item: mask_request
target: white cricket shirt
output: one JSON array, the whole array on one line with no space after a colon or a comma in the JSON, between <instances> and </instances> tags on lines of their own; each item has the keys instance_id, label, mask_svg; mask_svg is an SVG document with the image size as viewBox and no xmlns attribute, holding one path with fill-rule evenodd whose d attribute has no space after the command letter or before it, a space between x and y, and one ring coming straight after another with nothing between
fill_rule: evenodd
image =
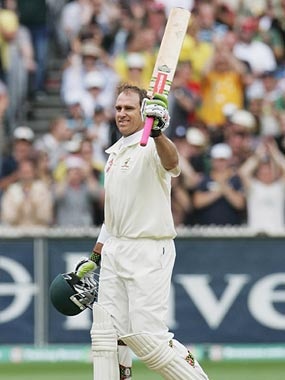
<instances>
[{"instance_id":1,"label":"white cricket shirt","mask_svg":"<svg viewBox=\"0 0 285 380\"><path fill-rule=\"evenodd\" d=\"M171 201L170 197L171 187L171 177L179 175L180 171L178 168L170 172L165 170L161 164L153 139L149 139L147 146L141 147L139 143L142 135L142 130L128 137L123 137L105 151L110 155L105 168L105 223L107 231L113 236L127 238L146 238L157 239L174 238L176 235L171 210Z\"/></svg>"},{"instance_id":2,"label":"white cricket shirt","mask_svg":"<svg viewBox=\"0 0 285 380\"><path fill-rule=\"evenodd\" d=\"M283 180L278 180L271 184L265 184L255 179L252 179L248 192L247 200L248 214L248 226L259 231L273 233L284 229L285 223L284 215L285 195L285 184Z\"/></svg>"}]
</instances>

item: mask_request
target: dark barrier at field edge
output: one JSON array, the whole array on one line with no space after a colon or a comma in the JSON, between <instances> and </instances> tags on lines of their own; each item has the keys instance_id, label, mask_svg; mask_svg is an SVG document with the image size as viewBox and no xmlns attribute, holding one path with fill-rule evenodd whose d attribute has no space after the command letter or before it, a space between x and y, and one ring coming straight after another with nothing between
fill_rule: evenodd
<instances>
[{"instance_id":1,"label":"dark barrier at field edge","mask_svg":"<svg viewBox=\"0 0 285 380\"><path fill-rule=\"evenodd\" d=\"M168 322L172 331L176 334L177 338L187 344L274 343L281 343L285 341L285 237L223 236L214 237L197 234L191 237L180 236L176 239L177 257L173 275ZM51 281L58 273L72 270L74 264L81 256L88 256L97 234L90 236L58 234L38 236L3 237L0 241L0 344L32 344L43 345L49 343L57 344L73 343L88 344L91 321L91 314L88 310L78 316L66 318L53 309L48 300L48 287Z\"/></svg>"}]
</instances>

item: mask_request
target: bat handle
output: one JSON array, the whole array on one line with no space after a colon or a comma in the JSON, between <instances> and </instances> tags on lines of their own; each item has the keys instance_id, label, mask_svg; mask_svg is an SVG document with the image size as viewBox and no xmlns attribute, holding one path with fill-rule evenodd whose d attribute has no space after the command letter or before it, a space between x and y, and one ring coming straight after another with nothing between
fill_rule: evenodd
<instances>
[{"instance_id":1,"label":"bat handle","mask_svg":"<svg viewBox=\"0 0 285 380\"><path fill-rule=\"evenodd\" d=\"M154 121L154 118L152 117L146 117L145 123L144 125L143 134L140 143L141 146L146 146L149 138Z\"/></svg>"}]
</instances>

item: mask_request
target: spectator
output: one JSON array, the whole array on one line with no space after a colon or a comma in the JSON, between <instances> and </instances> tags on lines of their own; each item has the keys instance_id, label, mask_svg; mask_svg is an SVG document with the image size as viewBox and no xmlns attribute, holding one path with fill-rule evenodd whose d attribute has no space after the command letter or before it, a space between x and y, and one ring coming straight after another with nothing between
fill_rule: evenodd
<instances>
[{"instance_id":1,"label":"spectator","mask_svg":"<svg viewBox=\"0 0 285 380\"><path fill-rule=\"evenodd\" d=\"M237 170L244 161L251 155L255 148L256 142L258 138L255 134L256 130L256 121L253 115L248 111L244 109L236 109L229 118L224 134L224 140L230 147L232 151L231 165L234 170Z\"/></svg>"},{"instance_id":2,"label":"spectator","mask_svg":"<svg viewBox=\"0 0 285 380\"><path fill-rule=\"evenodd\" d=\"M234 103L238 108L242 108L244 100L243 83L243 75L245 72L245 67L239 60L235 58L231 51L227 47L222 44L217 44L215 47L215 51L213 56L204 68L201 86L202 103L199 113L201 119L213 132L213 134L221 134L221 129L224 125L226 120L223 111L223 107L228 103Z\"/></svg>"},{"instance_id":3,"label":"spectator","mask_svg":"<svg viewBox=\"0 0 285 380\"><path fill-rule=\"evenodd\" d=\"M259 86L253 90L247 97L246 106L247 110L254 116L256 123L255 134L257 138L260 134L261 128L261 119L263 100L263 89Z\"/></svg>"},{"instance_id":4,"label":"spectator","mask_svg":"<svg viewBox=\"0 0 285 380\"><path fill-rule=\"evenodd\" d=\"M192 14L190 20L189 25L186 36L185 36L180 55L179 60L190 60L192 66L193 74L193 80L197 82L201 82L201 77L204 66L209 60L213 53L214 49L212 43L205 41L199 39L198 35L200 30L198 21L194 14Z\"/></svg>"},{"instance_id":5,"label":"spectator","mask_svg":"<svg viewBox=\"0 0 285 380\"><path fill-rule=\"evenodd\" d=\"M259 145L254 154L250 156L246 162L241 167L239 171L240 176L243 182L246 194L248 222L247 223L248 227L259 233L273 233L284 232L285 222L284 216L285 196L285 161L284 157L273 140L266 138Z\"/></svg>"},{"instance_id":6,"label":"spectator","mask_svg":"<svg viewBox=\"0 0 285 380\"><path fill-rule=\"evenodd\" d=\"M129 2L129 1L124 0L120 2L124 8L129 6L131 11L132 17L135 22L135 27L144 25L146 23L147 15L148 10L151 5L152 7L153 0L147 1L141 2L143 1L133 1Z\"/></svg>"},{"instance_id":7,"label":"spectator","mask_svg":"<svg viewBox=\"0 0 285 380\"><path fill-rule=\"evenodd\" d=\"M114 1L110 0L90 0L91 8L91 19L90 23L98 25L102 31L105 37L110 31L110 26L113 22L113 21L117 16L118 9L118 5Z\"/></svg>"},{"instance_id":8,"label":"spectator","mask_svg":"<svg viewBox=\"0 0 285 380\"><path fill-rule=\"evenodd\" d=\"M145 72L145 60L143 54L138 52L138 53L132 52L134 53L129 53L126 58L126 77L121 79L123 80L122 81L130 83L134 85L136 85L143 88L148 88L148 82L146 81L150 79L146 77L144 70Z\"/></svg>"},{"instance_id":9,"label":"spectator","mask_svg":"<svg viewBox=\"0 0 285 380\"><path fill-rule=\"evenodd\" d=\"M226 144L220 143L214 145L211 150L211 166L210 173L205 175L195 191L193 195L193 202L195 210L195 222L199 225L217 225L221 226L232 225L239 225L243 223L243 217L242 212L245 207L245 198L242 189L242 185L240 179L233 171L230 165L230 161L232 154L230 147Z\"/></svg>"},{"instance_id":10,"label":"spectator","mask_svg":"<svg viewBox=\"0 0 285 380\"><path fill-rule=\"evenodd\" d=\"M138 25L138 20L134 16L131 7L124 7L122 4L119 9L119 13L117 21L113 31L108 37L108 40L110 40L110 49L111 55L115 57L119 55L124 53L127 49L127 41L129 36L132 32Z\"/></svg>"},{"instance_id":11,"label":"spectator","mask_svg":"<svg viewBox=\"0 0 285 380\"><path fill-rule=\"evenodd\" d=\"M157 52L155 36L154 31L150 28L144 27L140 27L130 32L126 42L126 50L114 57L114 68L121 82L125 82L128 81L130 75L134 75L129 69L134 66L136 69L141 68L141 72L139 78L142 83L144 88L146 89L150 80Z\"/></svg>"},{"instance_id":12,"label":"spectator","mask_svg":"<svg viewBox=\"0 0 285 380\"><path fill-rule=\"evenodd\" d=\"M44 226L48 227L52 221L53 213L51 192L44 181L37 179L35 163L33 160L25 159L19 163L18 174L18 178L16 182L8 186L6 191L4 193L1 202L1 212L3 224L14 226Z\"/></svg>"},{"instance_id":13,"label":"spectator","mask_svg":"<svg viewBox=\"0 0 285 380\"><path fill-rule=\"evenodd\" d=\"M36 170L36 177L47 185L49 189L51 189L54 182L53 174L50 165L49 156L47 152L42 150L37 152L35 160Z\"/></svg>"},{"instance_id":14,"label":"spectator","mask_svg":"<svg viewBox=\"0 0 285 380\"><path fill-rule=\"evenodd\" d=\"M35 150L33 145L34 137L34 133L29 127L25 126L16 127L13 133L12 143L12 147L4 154L2 162L0 182L0 191L6 190L7 187L18 179L18 172L19 164L23 161L29 159L33 159L35 156Z\"/></svg>"},{"instance_id":15,"label":"spectator","mask_svg":"<svg viewBox=\"0 0 285 380\"><path fill-rule=\"evenodd\" d=\"M93 221L95 225L102 225L104 218L104 193L103 189L104 175L104 166L101 161L97 159L96 152L93 145L92 146L92 141L88 139L84 139L81 143L80 148L80 156L84 161L87 167L89 167L94 176L98 182L102 189L100 197L93 202Z\"/></svg>"},{"instance_id":16,"label":"spectator","mask_svg":"<svg viewBox=\"0 0 285 380\"><path fill-rule=\"evenodd\" d=\"M264 14L264 13L269 5L270 0L269 1L265 0L257 0L254 2L251 0L245 0L241 1L233 0L227 0L227 2L230 2L234 10L239 14L244 17L250 15L256 16Z\"/></svg>"},{"instance_id":17,"label":"spectator","mask_svg":"<svg viewBox=\"0 0 285 380\"><path fill-rule=\"evenodd\" d=\"M105 83L104 88L103 95L111 104L114 100L114 96L112 95L118 82L118 78L114 70L104 60L104 53L101 47L97 46L93 43L88 42L84 42L81 47L80 54L75 53L70 61L63 71L62 76L61 93L64 103L71 92L72 93L80 93L83 95L85 90L84 83L86 75L91 72L98 72L101 76Z\"/></svg>"},{"instance_id":18,"label":"spectator","mask_svg":"<svg viewBox=\"0 0 285 380\"><path fill-rule=\"evenodd\" d=\"M271 24L274 29L278 31L281 35L283 43L285 43L285 22L284 24L285 17L284 19L285 13L285 2L284 0L280 0L273 5L275 5L273 13L272 24ZM278 63L282 65L283 60L280 61Z\"/></svg>"},{"instance_id":19,"label":"spectator","mask_svg":"<svg viewBox=\"0 0 285 380\"><path fill-rule=\"evenodd\" d=\"M97 71L92 71L85 75L84 82L84 86L86 91L83 94L81 102L84 114L89 119L93 118L94 113L94 109L99 106L109 110L109 114L111 113L111 109L113 105L113 100L112 96L107 97L104 91L106 84L105 80L101 73Z\"/></svg>"},{"instance_id":20,"label":"spectator","mask_svg":"<svg viewBox=\"0 0 285 380\"><path fill-rule=\"evenodd\" d=\"M29 30L32 40L33 48L35 56L36 66L34 71L34 75L32 75L32 92L39 100L45 93L45 87L46 73L48 58L48 45L49 41L48 18L48 6L46 0L29 0L29 3L25 0L17 0L17 5L19 14L20 22L23 25Z\"/></svg>"},{"instance_id":21,"label":"spectator","mask_svg":"<svg viewBox=\"0 0 285 380\"><path fill-rule=\"evenodd\" d=\"M163 35L167 19L166 18L165 6L162 3L154 1L155 2L149 2L147 9L146 19L147 27L154 31L155 36L156 46L159 46Z\"/></svg>"},{"instance_id":22,"label":"spectator","mask_svg":"<svg viewBox=\"0 0 285 380\"><path fill-rule=\"evenodd\" d=\"M6 119L7 115L6 114L9 104L10 98L9 100L9 95L7 89L7 87L4 82L0 80L0 120L5 124Z\"/></svg>"},{"instance_id":23,"label":"spectator","mask_svg":"<svg viewBox=\"0 0 285 380\"><path fill-rule=\"evenodd\" d=\"M205 173L207 172L206 154L207 142L207 138L201 130L195 127L192 127L187 130L185 138L174 139L179 153L179 158L181 170L181 175L173 179L172 194L172 209L175 225L189 225L194 224L193 211L194 213L192 196L195 189L200 183Z\"/></svg>"},{"instance_id":24,"label":"spectator","mask_svg":"<svg viewBox=\"0 0 285 380\"><path fill-rule=\"evenodd\" d=\"M7 111L9 103L9 96L6 85L0 79L0 168L2 168L2 161L5 148L7 133L6 127L7 127L6 123L7 119ZM1 170L0 172L0 178L1 176Z\"/></svg>"},{"instance_id":25,"label":"spectator","mask_svg":"<svg viewBox=\"0 0 285 380\"><path fill-rule=\"evenodd\" d=\"M103 165L106 163L106 155L105 150L110 144L110 138L111 126L108 120L108 118L104 107L96 106L94 111L93 120L92 124L91 124L86 132L86 136L92 141L92 147L95 160L98 164Z\"/></svg>"},{"instance_id":26,"label":"spectator","mask_svg":"<svg viewBox=\"0 0 285 380\"><path fill-rule=\"evenodd\" d=\"M71 93L67 95L65 100L66 112L66 116L65 116L67 123L69 129L71 130L72 134L84 134L92 122L92 119L86 116L82 105L82 93Z\"/></svg>"},{"instance_id":27,"label":"spectator","mask_svg":"<svg viewBox=\"0 0 285 380\"><path fill-rule=\"evenodd\" d=\"M272 1L268 1L268 6L264 13L261 16L258 21L258 30L257 34L256 39L261 41L265 43L270 46L272 50L276 60L277 64L282 64L285 56L285 47L283 38L282 33L276 19L274 15L274 11Z\"/></svg>"},{"instance_id":28,"label":"spectator","mask_svg":"<svg viewBox=\"0 0 285 380\"><path fill-rule=\"evenodd\" d=\"M215 16L216 22L218 25L222 25L224 28L227 27L227 31L233 29L235 21L236 15L231 5L224 1L223 1L216 3Z\"/></svg>"},{"instance_id":29,"label":"spectator","mask_svg":"<svg viewBox=\"0 0 285 380\"><path fill-rule=\"evenodd\" d=\"M34 51L28 30L19 24L18 18L15 12L11 10L2 9L0 12L0 40L2 72L2 78L7 86L9 97L9 106L7 110L7 117L8 125L10 130L9 133L15 128L16 124L22 123L26 117L26 102L28 94L28 75L35 70Z\"/></svg>"},{"instance_id":30,"label":"spectator","mask_svg":"<svg viewBox=\"0 0 285 380\"><path fill-rule=\"evenodd\" d=\"M104 165L102 165L101 161L97 159L96 152L94 151L94 147L91 140L87 138L86 138L81 141L79 149L79 153L78 156L84 160L86 166L90 168L91 171L93 171L94 176L102 186L104 178Z\"/></svg>"},{"instance_id":31,"label":"spectator","mask_svg":"<svg viewBox=\"0 0 285 380\"><path fill-rule=\"evenodd\" d=\"M279 133L274 137L276 141L278 147L284 156L285 154L285 111L281 111L278 116L280 129L279 127Z\"/></svg>"},{"instance_id":32,"label":"spectator","mask_svg":"<svg viewBox=\"0 0 285 380\"><path fill-rule=\"evenodd\" d=\"M199 26L198 38L200 41L204 41L212 44L223 36L228 29L227 25L217 22L216 17L216 6L213 2L205 1L198 1L196 7L197 19Z\"/></svg>"},{"instance_id":33,"label":"spectator","mask_svg":"<svg viewBox=\"0 0 285 380\"><path fill-rule=\"evenodd\" d=\"M168 97L169 107L169 111L171 115L169 131L168 129L167 134L171 139L174 136L176 128L180 126L186 127L191 124L196 122L196 110L200 105L201 100L200 91L200 84L192 79L191 61L179 61L177 66L175 75L173 81L171 90Z\"/></svg>"},{"instance_id":34,"label":"spectator","mask_svg":"<svg viewBox=\"0 0 285 380\"><path fill-rule=\"evenodd\" d=\"M52 171L54 171L59 162L67 155L67 151L65 143L71 139L72 135L72 130L68 128L68 125L66 120L63 116L59 116L51 121L49 127L49 131L37 139L34 144L37 151L43 151L48 153L49 159L50 167Z\"/></svg>"},{"instance_id":35,"label":"spectator","mask_svg":"<svg viewBox=\"0 0 285 380\"><path fill-rule=\"evenodd\" d=\"M78 34L81 28L86 25L90 22L91 12L91 5L89 0L74 0L66 3L62 8L59 26L58 32L60 44L66 55L70 49L73 40Z\"/></svg>"},{"instance_id":36,"label":"spectator","mask_svg":"<svg viewBox=\"0 0 285 380\"><path fill-rule=\"evenodd\" d=\"M58 57L66 57L67 52L64 48L62 44L61 16L63 9L66 3L66 0L47 0L48 8L49 12L48 13L49 34L50 42L52 42L52 50L56 53Z\"/></svg>"},{"instance_id":37,"label":"spectator","mask_svg":"<svg viewBox=\"0 0 285 380\"><path fill-rule=\"evenodd\" d=\"M82 96L83 91L85 90L83 82L85 75L90 72L96 70L96 66L98 65L98 62L102 55L102 49L93 43L86 41L82 41L78 48L78 51L73 51L68 55L62 72L61 95L64 103L69 95L73 93L79 94Z\"/></svg>"},{"instance_id":38,"label":"spectator","mask_svg":"<svg viewBox=\"0 0 285 380\"><path fill-rule=\"evenodd\" d=\"M233 51L234 55L240 60L247 63L253 75L253 78L256 78L265 71L270 71L275 70L277 66L275 57L273 52L270 46L265 43L261 41L257 41L255 37L257 30L257 22L255 18L251 17L247 17L245 18L241 18L237 26L237 32L238 40L235 45Z\"/></svg>"},{"instance_id":39,"label":"spectator","mask_svg":"<svg viewBox=\"0 0 285 380\"><path fill-rule=\"evenodd\" d=\"M227 103L223 106L222 111L223 112L225 119L225 127L226 129L230 121L230 119L233 114L238 108L234 103Z\"/></svg>"},{"instance_id":40,"label":"spectator","mask_svg":"<svg viewBox=\"0 0 285 380\"><path fill-rule=\"evenodd\" d=\"M276 136L279 132L279 125L278 114L283 110L285 110L285 100L283 90L279 84L276 72L272 71L267 71L261 74L261 83L263 96L262 97L262 102L260 111L260 133L263 135L272 135Z\"/></svg>"},{"instance_id":41,"label":"spectator","mask_svg":"<svg viewBox=\"0 0 285 380\"><path fill-rule=\"evenodd\" d=\"M193 208L192 201L188 191L181 176L181 175L172 180L172 193L171 197L172 203L172 213L175 226L183 226L186 224L188 224L186 220L188 214L192 212Z\"/></svg>"},{"instance_id":42,"label":"spectator","mask_svg":"<svg viewBox=\"0 0 285 380\"><path fill-rule=\"evenodd\" d=\"M80 54L81 49L83 44L88 43L99 47L103 47L104 43L104 36L101 29L100 29L99 25L93 23L91 24L89 23L81 28L76 36L73 38L70 50L70 52L64 56L64 58L68 57L68 59L72 60L72 56L75 54Z\"/></svg>"},{"instance_id":43,"label":"spectator","mask_svg":"<svg viewBox=\"0 0 285 380\"><path fill-rule=\"evenodd\" d=\"M85 163L81 157L69 156L66 160L67 174L64 180L55 184L54 192L55 206L55 223L57 226L76 227L87 227L93 225L93 202L99 199L101 195L100 187L93 174L90 167L86 167Z\"/></svg>"},{"instance_id":44,"label":"spectator","mask_svg":"<svg viewBox=\"0 0 285 380\"><path fill-rule=\"evenodd\" d=\"M62 156L57 165L53 171L53 175L55 182L61 182L65 180L67 176L67 158L70 157L81 157L80 150L81 143L83 138L79 135L74 135L70 140L65 142L64 145L65 155Z\"/></svg>"},{"instance_id":45,"label":"spectator","mask_svg":"<svg viewBox=\"0 0 285 380\"><path fill-rule=\"evenodd\" d=\"M209 143L207 134L199 127L192 126L187 129L185 133L185 137L175 138L174 141L176 145L179 152L180 158L183 164L184 160L192 166L195 172L199 174L199 178L204 174L205 174L209 171L208 148ZM193 180L195 178L189 178L189 180ZM189 187L193 187L193 183L192 185Z\"/></svg>"}]
</instances>

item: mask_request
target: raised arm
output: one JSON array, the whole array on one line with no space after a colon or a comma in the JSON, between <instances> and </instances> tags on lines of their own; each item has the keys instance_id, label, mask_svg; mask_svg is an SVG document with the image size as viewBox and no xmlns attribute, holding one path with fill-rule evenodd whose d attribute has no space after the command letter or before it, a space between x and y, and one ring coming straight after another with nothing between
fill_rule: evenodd
<instances>
[{"instance_id":1,"label":"raised arm","mask_svg":"<svg viewBox=\"0 0 285 380\"><path fill-rule=\"evenodd\" d=\"M178 167L179 159L177 150L173 142L167 137L162 133L160 135L154 138L155 143L158 155L159 155L161 162L163 166L166 170L172 170Z\"/></svg>"},{"instance_id":2,"label":"raised arm","mask_svg":"<svg viewBox=\"0 0 285 380\"><path fill-rule=\"evenodd\" d=\"M285 177L285 158L283 154L279 149L275 141L271 141L267 143L267 145L269 154L271 157L274 163L281 171L282 176Z\"/></svg>"},{"instance_id":3,"label":"raised arm","mask_svg":"<svg viewBox=\"0 0 285 380\"><path fill-rule=\"evenodd\" d=\"M264 144L260 143L257 148L254 154L251 155L243 164L239 169L238 173L245 187L248 187L252 178L254 173L262 159L265 157L266 153L266 149Z\"/></svg>"},{"instance_id":4,"label":"raised arm","mask_svg":"<svg viewBox=\"0 0 285 380\"><path fill-rule=\"evenodd\" d=\"M168 110L168 102L167 97L161 94L154 94L153 99L145 99L142 105L141 110L142 115L144 120L148 117L154 117L154 122L151 131L150 136L154 139L157 151L163 166L166 170L172 170L178 167L179 159L177 150L174 144L163 132L169 125L170 118Z\"/></svg>"}]
</instances>

